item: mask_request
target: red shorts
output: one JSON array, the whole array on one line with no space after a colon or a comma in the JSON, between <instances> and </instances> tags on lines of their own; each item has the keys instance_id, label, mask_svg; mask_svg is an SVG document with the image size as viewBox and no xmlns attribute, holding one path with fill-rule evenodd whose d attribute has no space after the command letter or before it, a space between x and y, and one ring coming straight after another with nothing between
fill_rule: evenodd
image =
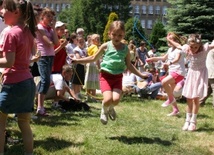
<instances>
[{"instance_id":1,"label":"red shorts","mask_svg":"<svg viewBox=\"0 0 214 155\"><path fill-rule=\"evenodd\" d=\"M100 76L100 86L101 92L110 91L114 90L112 89L117 89L122 90L122 80L123 74L119 74L115 75L105 72L101 71Z\"/></svg>"},{"instance_id":2,"label":"red shorts","mask_svg":"<svg viewBox=\"0 0 214 155\"><path fill-rule=\"evenodd\" d=\"M175 81L175 85L176 84L183 80L184 78L185 77L181 75L176 73L177 72L172 72L168 75L171 75ZM162 81L166 76L167 78L167 75L163 75L165 76L160 77L160 81Z\"/></svg>"},{"instance_id":3,"label":"red shorts","mask_svg":"<svg viewBox=\"0 0 214 155\"><path fill-rule=\"evenodd\" d=\"M174 79L176 84L185 78L184 77L184 76L181 75L176 73L177 72L171 72L170 74L173 78Z\"/></svg>"}]
</instances>

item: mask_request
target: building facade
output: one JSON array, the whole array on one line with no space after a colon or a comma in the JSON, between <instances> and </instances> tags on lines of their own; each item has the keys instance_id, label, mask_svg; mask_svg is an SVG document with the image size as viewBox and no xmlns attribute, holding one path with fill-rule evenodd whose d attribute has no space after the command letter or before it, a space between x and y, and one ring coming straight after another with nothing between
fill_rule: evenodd
<instances>
[{"instance_id":1,"label":"building facade","mask_svg":"<svg viewBox=\"0 0 214 155\"><path fill-rule=\"evenodd\" d=\"M165 17L167 10L170 6L170 4L165 0L131 0L131 3L132 11L130 11L130 13L134 18L134 16L138 18L140 21L142 26L148 34L151 30L154 24L157 20L157 19L161 20L163 24L166 24L166 19ZM69 8L72 6L71 2L73 1L71 0L31 0L32 3L38 5L42 8L45 7L49 7L56 11L58 13L59 13L64 9Z\"/></svg>"}]
</instances>

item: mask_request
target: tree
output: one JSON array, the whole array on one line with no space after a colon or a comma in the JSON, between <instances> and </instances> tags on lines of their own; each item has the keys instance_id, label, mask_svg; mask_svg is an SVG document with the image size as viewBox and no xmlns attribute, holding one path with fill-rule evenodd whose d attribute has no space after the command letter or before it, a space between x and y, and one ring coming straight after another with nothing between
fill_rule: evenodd
<instances>
[{"instance_id":1,"label":"tree","mask_svg":"<svg viewBox=\"0 0 214 155\"><path fill-rule=\"evenodd\" d=\"M211 41L213 39L214 29L213 30L214 24L214 13L213 15L214 9L214 2L209 0L168 0L172 7L167 10L167 17L168 21L167 28L170 31L174 31L178 33L185 34L197 33L202 34L202 39L206 39Z\"/></svg>"},{"instance_id":2,"label":"tree","mask_svg":"<svg viewBox=\"0 0 214 155\"><path fill-rule=\"evenodd\" d=\"M107 24L106 23L105 29L103 35L103 41L105 42L109 40L108 35L108 31L110 26L112 22L118 19L118 15L116 13L112 12L113 13L110 13Z\"/></svg>"},{"instance_id":3,"label":"tree","mask_svg":"<svg viewBox=\"0 0 214 155\"><path fill-rule=\"evenodd\" d=\"M140 21L138 20L140 19L134 18L130 18L126 23L125 25L126 33L125 39L129 41L131 40L135 40L134 41L136 44L137 45L141 42L139 41L145 40L143 41L147 42L147 40L145 36L145 32L141 25Z\"/></svg>"},{"instance_id":4,"label":"tree","mask_svg":"<svg viewBox=\"0 0 214 155\"><path fill-rule=\"evenodd\" d=\"M152 31L150 35L150 39L149 37L150 42L153 46L154 47L157 49L164 46L167 46L166 41L167 40L163 41L164 36L165 38L167 33L164 26L160 20L158 20L154 25ZM160 52L160 49L159 50Z\"/></svg>"},{"instance_id":5,"label":"tree","mask_svg":"<svg viewBox=\"0 0 214 155\"><path fill-rule=\"evenodd\" d=\"M111 1L107 0L72 0L72 7L67 10L60 13L59 18L61 21L67 20L68 26L70 31L74 31L77 29L76 28L80 27L84 28L85 32L86 35L94 33L103 34L105 26L108 20L108 17L111 12L115 12L118 16L120 21L121 20L125 22L126 22L130 16L129 13L132 8L129 6L131 5L130 0L122 0L124 1L118 0ZM63 14L66 13L66 17L60 14Z\"/></svg>"}]
</instances>

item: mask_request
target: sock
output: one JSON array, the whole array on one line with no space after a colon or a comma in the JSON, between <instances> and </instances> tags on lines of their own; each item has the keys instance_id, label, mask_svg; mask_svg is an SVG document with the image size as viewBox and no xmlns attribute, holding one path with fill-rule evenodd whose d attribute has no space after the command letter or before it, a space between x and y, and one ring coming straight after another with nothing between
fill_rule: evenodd
<instances>
[{"instance_id":1,"label":"sock","mask_svg":"<svg viewBox=\"0 0 214 155\"><path fill-rule=\"evenodd\" d=\"M102 105L102 112L107 113L108 111L109 106L106 106L103 102Z\"/></svg>"},{"instance_id":2,"label":"sock","mask_svg":"<svg viewBox=\"0 0 214 155\"><path fill-rule=\"evenodd\" d=\"M197 114L194 114L193 112L190 122L194 122L195 123L196 122Z\"/></svg>"},{"instance_id":3,"label":"sock","mask_svg":"<svg viewBox=\"0 0 214 155\"><path fill-rule=\"evenodd\" d=\"M189 122L192 116L192 114L190 113L186 113L186 121L188 121Z\"/></svg>"}]
</instances>

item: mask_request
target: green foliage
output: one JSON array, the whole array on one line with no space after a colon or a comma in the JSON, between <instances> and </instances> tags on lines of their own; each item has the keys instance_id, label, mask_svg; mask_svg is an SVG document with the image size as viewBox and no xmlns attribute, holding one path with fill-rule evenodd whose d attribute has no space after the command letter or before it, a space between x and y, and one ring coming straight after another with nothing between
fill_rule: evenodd
<instances>
[{"instance_id":1,"label":"green foliage","mask_svg":"<svg viewBox=\"0 0 214 155\"><path fill-rule=\"evenodd\" d=\"M128 20L125 25L126 33L125 39L128 41L133 40L135 40L133 41L137 44L135 45L139 45L140 41L144 40L146 42L145 32L141 25L140 21L136 18L132 18L128 19Z\"/></svg>"},{"instance_id":2,"label":"green foliage","mask_svg":"<svg viewBox=\"0 0 214 155\"><path fill-rule=\"evenodd\" d=\"M164 27L164 26L160 20L158 20L154 25L151 33L150 36L149 40L152 45L159 51L162 52L166 52L164 51L166 50L162 51L162 48L159 47L167 46L166 41L167 40L163 41L163 40L159 38L163 38L165 37L167 32L166 31Z\"/></svg>"},{"instance_id":3,"label":"green foliage","mask_svg":"<svg viewBox=\"0 0 214 155\"><path fill-rule=\"evenodd\" d=\"M110 26L112 22L118 19L118 15L114 12L110 13L107 24L106 23L105 29L103 35L103 42L107 42L109 40L108 35L108 31Z\"/></svg>"},{"instance_id":4,"label":"green foliage","mask_svg":"<svg viewBox=\"0 0 214 155\"><path fill-rule=\"evenodd\" d=\"M167 30L172 31L174 31L178 33L185 34L197 33L202 34L202 38L206 39L211 41L213 39L214 29L213 30L214 24L214 13L213 15L214 9L214 3L213 1L205 0L175 0L177 1L172 0L168 0L169 3L171 3L172 7L167 10L167 17L168 21Z\"/></svg>"},{"instance_id":5,"label":"green foliage","mask_svg":"<svg viewBox=\"0 0 214 155\"><path fill-rule=\"evenodd\" d=\"M72 0L72 6L71 8L59 14L60 20L65 21L69 24L68 25L70 31L75 31L78 27L82 27L85 31L85 35L91 34L94 33L103 34L105 26L108 20L108 17L111 12L115 12L119 17L119 20L126 22L130 16L129 13L131 9L129 6L131 5L130 0L122 0L124 1L118 0L111 1L107 0ZM61 15L64 14L66 15Z\"/></svg>"}]
</instances>

